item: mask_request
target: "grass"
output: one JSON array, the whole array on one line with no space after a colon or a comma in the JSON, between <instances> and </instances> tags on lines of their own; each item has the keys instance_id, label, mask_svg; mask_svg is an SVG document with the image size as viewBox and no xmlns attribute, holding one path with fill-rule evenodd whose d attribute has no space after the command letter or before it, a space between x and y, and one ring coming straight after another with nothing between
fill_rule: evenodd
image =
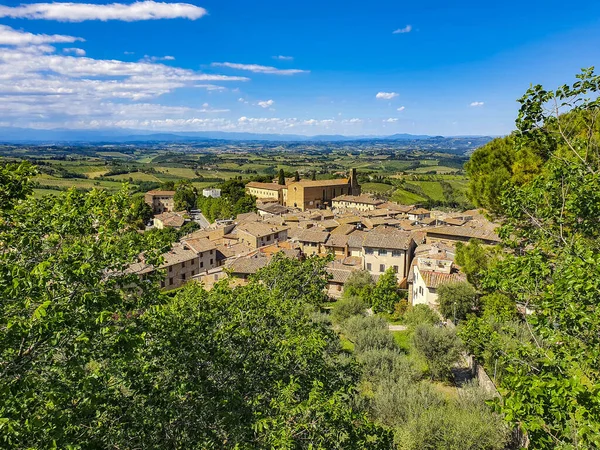
<instances>
[{"instance_id":1,"label":"grass","mask_svg":"<svg viewBox=\"0 0 600 450\"><path fill-rule=\"evenodd\" d=\"M367 192L374 193L378 194L387 193L393 190L394 186L388 184L382 183L378 183L374 182L372 183L364 183L361 185L362 191Z\"/></svg>"},{"instance_id":2,"label":"grass","mask_svg":"<svg viewBox=\"0 0 600 450\"><path fill-rule=\"evenodd\" d=\"M432 171L436 171L436 173L441 174L450 174L459 171L459 169L445 166L427 166L425 167L420 167L413 170L416 173L423 173Z\"/></svg>"},{"instance_id":3,"label":"grass","mask_svg":"<svg viewBox=\"0 0 600 450\"><path fill-rule=\"evenodd\" d=\"M412 347L411 338L412 334L412 330L406 330L402 331L391 331L397 344L401 349L407 353L411 353Z\"/></svg>"},{"instance_id":4,"label":"grass","mask_svg":"<svg viewBox=\"0 0 600 450\"><path fill-rule=\"evenodd\" d=\"M445 199L442 187L440 183L436 181L411 181L409 184L415 185L420 187L425 195L434 200L444 201Z\"/></svg>"},{"instance_id":5,"label":"grass","mask_svg":"<svg viewBox=\"0 0 600 450\"><path fill-rule=\"evenodd\" d=\"M83 189L103 188L109 190L114 191L118 190L122 187L122 183L100 180L95 180L75 178L58 178L43 174L32 178L41 185L57 186L63 188L69 188L73 187Z\"/></svg>"},{"instance_id":6,"label":"grass","mask_svg":"<svg viewBox=\"0 0 600 450\"><path fill-rule=\"evenodd\" d=\"M40 198L49 195L56 195L60 194L60 191L56 190L46 189L33 189L33 197L36 198Z\"/></svg>"},{"instance_id":7,"label":"grass","mask_svg":"<svg viewBox=\"0 0 600 450\"><path fill-rule=\"evenodd\" d=\"M353 343L344 336L340 334L340 338L342 349L345 351L349 352L353 352L355 347Z\"/></svg>"},{"instance_id":8,"label":"grass","mask_svg":"<svg viewBox=\"0 0 600 450\"><path fill-rule=\"evenodd\" d=\"M392 194L391 200L396 202L400 204L410 205L421 202L426 200L426 198L405 190L403 189L398 189Z\"/></svg>"},{"instance_id":9,"label":"grass","mask_svg":"<svg viewBox=\"0 0 600 450\"><path fill-rule=\"evenodd\" d=\"M141 181L162 182L156 175L139 172L131 172L133 173L122 174L109 177L117 180L128 181L130 177L134 181Z\"/></svg>"}]
</instances>

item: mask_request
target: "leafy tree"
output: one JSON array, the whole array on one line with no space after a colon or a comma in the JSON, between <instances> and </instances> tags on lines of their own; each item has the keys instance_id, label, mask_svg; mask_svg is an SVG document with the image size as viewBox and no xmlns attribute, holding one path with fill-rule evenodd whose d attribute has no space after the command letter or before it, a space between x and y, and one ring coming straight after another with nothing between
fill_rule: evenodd
<instances>
[{"instance_id":1,"label":"leafy tree","mask_svg":"<svg viewBox=\"0 0 600 450\"><path fill-rule=\"evenodd\" d=\"M367 308L366 304L360 297L343 297L342 299L338 300L332 309L331 315L334 322L340 324L351 317L357 315L363 315Z\"/></svg>"},{"instance_id":2,"label":"leafy tree","mask_svg":"<svg viewBox=\"0 0 600 450\"><path fill-rule=\"evenodd\" d=\"M245 193L245 183L240 180L231 178L220 185L221 192L222 196L227 198L234 205L240 198L244 197Z\"/></svg>"},{"instance_id":3,"label":"leafy tree","mask_svg":"<svg viewBox=\"0 0 600 450\"><path fill-rule=\"evenodd\" d=\"M423 304L417 304L407 309L406 313L405 313L403 318L404 323L411 326L415 326L419 325L424 324L434 325L440 323L440 316L427 305Z\"/></svg>"},{"instance_id":4,"label":"leafy tree","mask_svg":"<svg viewBox=\"0 0 600 450\"><path fill-rule=\"evenodd\" d=\"M505 322L519 319L518 313L515 301L506 295L499 293L492 293L481 298L481 303L484 317L492 318L501 322Z\"/></svg>"},{"instance_id":5,"label":"leafy tree","mask_svg":"<svg viewBox=\"0 0 600 450\"><path fill-rule=\"evenodd\" d=\"M0 209L3 210L11 209L15 203L26 198L33 190L33 185L30 178L37 173L37 170L27 162L22 162L18 164L10 164L0 165Z\"/></svg>"},{"instance_id":6,"label":"leafy tree","mask_svg":"<svg viewBox=\"0 0 600 450\"><path fill-rule=\"evenodd\" d=\"M299 180L300 182L300 176L298 171L296 171L294 175L294 181L298 182Z\"/></svg>"},{"instance_id":7,"label":"leafy tree","mask_svg":"<svg viewBox=\"0 0 600 450\"><path fill-rule=\"evenodd\" d=\"M176 188L174 199L174 204L175 210L180 211L189 211L195 208L198 195L196 188L188 180L179 182Z\"/></svg>"},{"instance_id":8,"label":"leafy tree","mask_svg":"<svg viewBox=\"0 0 600 450\"><path fill-rule=\"evenodd\" d=\"M314 181L316 180L316 170L314 170L312 171L311 180Z\"/></svg>"},{"instance_id":9,"label":"leafy tree","mask_svg":"<svg viewBox=\"0 0 600 450\"><path fill-rule=\"evenodd\" d=\"M244 213L252 212L257 210L256 205L256 198L252 196L248 195L244 195L237 200L233 206L232 214L236 216Z\"/></svg>"},{"instance_id":10,"label":"leafy tree","mask_svg":"<svg viewBox=\"0 0 600 450\"><path fill-rule=\"evenodd\" d=\"M281 185L285 185L285 174L283 169L280 169L279 171L278 180L278 184Z\"/></svg>"},{"instance_id":11,"label":"leafy tree","mask_svg":"<svg viewBox=\"0 0 600 450\"><path fill-rule=\"evenodd\" d=\"M369 306L371 306L372 292L375 284L371 275L367 270L358 270L352 272L344 284L343 297L357 297L364 301Z\"/></svg>"},{"instance_id":12,"label":"leafy tree","mask_svg":"<svg viewBox=\"0 0 600 450\"><path fill-rule=\"evenodd\" d=\"M401 292L398 283L394 270L390 267L379 278L371 294L372 300L372 307L374 312L380 312L391 313L394 311L395 305L405 298L405 293Z\"/></svg>"},{"instance_id":13,"label":"leafy tree","mask_svg":"<svg viewBox=\"0 0 600 450\"><path fill-rule=\"evenodd\" d=\"M459 360L461 349L461 342L453 329L434 327L427 325L420 325L415 328L413 338L413 342L416 350L424 357L427 362L432 379L444 380L449 378L451 374L451 369L455 363Z\"/></svg>"},{"instance_id":14,"label":"leafy tree","mask_svg":"<svg viewBox=\"0 0 600 450\"><path fill-rule=\"evenodd\" d=\"M466 274L470 283L474 285L478 285L482 274L489 268L492 263L493 258L495 258L495 253L483 245L482 242L476 239L472 239L466 244L460 242L456 244L456 263L460 266L462 271Z\"/></svg>"},{"instance_id":15,"label":"leafy tree","mask_svg":"<svg viewBox=\"0 0 600 450\"><path fill-rule=\"evenodd\" d=\"M132 214L130 219L131 223L135 224L138 229L144 229L146 224L152 219L153 215L152 209L145 201L144 196L138 196L133 199L131 208Z\"/></svg>"},{"instance_id":16,"label":"leafy tree","mask_svg":"<svg viewBox=\"0 0 600 450\"><path fill-rule=\"evenodd\" d=\"M459 320L463 320L471 313L475 311L479 304L477 291L467 282L459 282L455 283L441 285L438 289L438 300L440 312L443 317Z\"/></svg>"},{"instance_id":17,"label":"leafy tree","mask_svg":"<svg viewBox=\"0 0 600 450\"><path fill-rule=\"evenodd\" d=\"M597 116L599 108L600 77L592 69L584 69L574 83L564 85L555 90L548 90L539 85L532 86L521 99L514 145L515 153L531 148L543 162L541 170L531 171L528 182L505 185L493 199L504 222L499 234L504 240L506 256L486 272L481 287L489 294L497 293L525 306L532 312L521 319L525 322L517 329L506 320L497 325L494 318L473 318L465 324L465 338L470 349L493 370L497 365L500 383L505 395L499 409L510 423L526 431L533 447L541 449L562 448L596 448L600 446L600 332L599 298L600 286L600 228L597 223L600 212L600 132ZM528 338L511 331L521 328Z\"/></svg>"}]
</instances>

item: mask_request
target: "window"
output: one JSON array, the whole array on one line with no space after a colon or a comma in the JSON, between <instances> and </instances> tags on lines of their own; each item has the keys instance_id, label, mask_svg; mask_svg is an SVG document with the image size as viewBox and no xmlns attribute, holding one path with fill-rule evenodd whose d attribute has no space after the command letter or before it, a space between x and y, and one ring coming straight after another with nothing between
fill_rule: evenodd
<instances>
[{"instance_id":1,"label":"window","mask_svg":"<svg viewBox=\"0 0 600 450\"><path fill-rule=\"evenodd\" d=\"M210 250L210 255L213 255L213 250Z\"/></svg>"},{"instance_id":2,"label":"window","mask_svg":"<svg viewBox=\"0 0 600 450\"><path fill-rule=\"evenodd\" d=\"M185 262L184 260L181 264L181 267L184 268L185 266Z\"/></svg>"},{"instance_id":3,"label":"window","mask_svg":"<svg viewBox=\"0 0 600 450\"><path fill-rule=\"evenodd\" d=\"M171 278L173 277L169 278L169 285L173 285L173 278Z\"/></svg>"},{"instance_id":4,"label":"window","mask_svg":"<svg viewBox=\"0 0 600 450\"><path fill-rule=\"evenodd\" d=\"M385 272L385 266L384 264L380 264L379 268L379 272Z\"/></svg>"},{"instance_id":5,"label":"window","mask_svg":"<svg viewBox=\"0 0 600 450\"><path fill-rule=\"evenodd\" d=\"M213 259L210 259L210 263L212 266L213 262Z\"/></svg>"},{"instance_id":6,"label":"window","mask_svg":"<svg viewBox=\"0 0 600 450\"><path fill-rule=\"evenodd\" d=\"M379 249L378 251L378 255L381 256L386 256L387 254L387 250L385 249Z\"/></svg>"},{"instance_id":7,"label":"window","mask_svg":"<svg viewBox=\"0 0 600 450\"><path fill-rule=\"evenodd\" d=\"M397 274L399 270L398 266L396 265L393 266L394 273L395 273Z\"/></svg>"},{"instance_id":8,"label":"window","mask_svg":"<svg viewBox=\"0 0 600 450\"><path fill-rule=\"evenodd\" d=\"M366 267L369 272L372 268L372 264L371 263L367 263L366 266Z\"/></svg>"},{"instance_id":9,"label":"window","mask_svg":"<svg viewBox=\"0 0 600 450\"><path fill-rule=\"evenodd\" d=\"M169 266L169 272L172 272L173 267L171 266Z\"/></svg>"},{"instance_id":10,"label":"window","mask_svg":"<svg viewBox=\"0 0 600 450\"><path fill-rule=\"evenodd\" d=\"M402 253L400 250L393 250L392 252L392 256L395 257L400 257Z\"/></svg>"},{"instance_id":11,"label":"window","mask_svg":"<svg viewBox=\"0 0 600 450\"><path fill-rule=\"evenodd\" d=\"M203 253L201 252L199 255L200 259L201 258L203 257Z\"/></svg>"},{"instance_id":12,"label":"window","mask_svg":"<svg viewBox=\"0 0 600 450\"><path fill-rule=\"evenodd\" d=\"M204 264L203 262L200 262L200 268L203 268Z\"/></svg>"},{"instance_id":13,"label":"window","mask_svg":"<svg viewBox=\"0 0 600 450\"><path fill-rule=\"evenodd\" d=\"M162 289L163 288L165 287L165 281L163 280L161 280L160 284Z\"/></svg>"},{"instance_id":14,"label":"window","mask_svg":"<svg viewBox=\"0 0 600 450\"><path fill-rule=\"evenodd\" d=\"M182 275L182 280L185 281L186 279L186 275L184 272Z\"/></svg>"},{"instance_id":15,"label":"window","mask_svg":"<svg viewBox=\"0 0 600 450\"><path fill-rule=\"evenodd\" d=\"M365 248L365 254L370 255L374 254L373 253L373 249L371 248Z\"/></svg>"},{"instance_id":16,"label":"window","mask_svg":"<svg viewBox=\"0 0 600 450\"><path fill-rule=\"evenodd\" d=\"M191 273L192 277L193 276L196 274L194 269Z\"/></svg>"}]
</instances>

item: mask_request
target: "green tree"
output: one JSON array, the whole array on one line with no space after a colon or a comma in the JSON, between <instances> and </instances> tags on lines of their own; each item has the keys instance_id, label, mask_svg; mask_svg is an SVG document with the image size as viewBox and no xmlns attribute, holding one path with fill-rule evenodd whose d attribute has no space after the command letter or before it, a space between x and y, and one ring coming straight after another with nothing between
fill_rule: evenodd
<instances>
[{"instance_id":1,"label":"green tree","mask_svg":"<svg viewBox=\"0 0 600 450\"><path fill-rule=\"evenodd\" d=\"M421 324L425 324L434 325L440 323L440 316L427 305L423 304L418 304L408 308L403 318L404 323L411 326L416 326Z\"/></svg>"},{"instance_id":2,"label":"green tree","mask_svg":"<svg viewBox=\"0 0 600 450\"><path fill-rule=\"evenodd\" d=\"M467 282L458 282L456 283L440 285L438 289L438 300L440 312L444 318L462 320L466 319L467 315L476 311L479 305L479 298L477 292L473 286Z\"/></svg>"},{"instance_id":3,"label":"green tree","mask_svg":"<svg viewBox=\"0 0 600 450\"><path fill-rule=\"evenodd\" d=\"M432 379L445 380L451 376L451 369L455 363L459 360L461 352L461 342L453 329L434 327L427 325L420 325L415 328L413 339L415 350L421 354L427 362Z\"/></svg>"},{"instance_id":4,"label":"green tree","mask_svg":"<svg viewBox=\"0 0 600 450\"><path fill-rule=\"evenodd\" d=\"M367 270L358 270L352 272L344 284L343 297L357 297L364 301L369 306L371 306L371 295L375 284L371 275Z\"/></svg>"},{"instance_id":5,"label":"green tree","mask_svg":"<svg viewBox=\"0 0 600 450\"><path fill-rule=\"evenodd\" d=\"M495 252L484 246L480 240L472 239L466 244L459 242L456 245L456 262L460 267L462 271L466 274L468 279L471 284L475 285L479 284L481 275L488 269L493 262L493 259L496 257Z\"/></svg>"},{"instance_id":6,"label":"green tree","mask_svg":"<svg viewBox=\"0 0 600 450\"><path fill-rule=\"evenodd\" d=\"M191 183L191 181L180 181L176 187L174 198L174 204L175 210L180 211L189 211L195 208L198 196L197 190Z\"/></svg>"},{"instance_id":7,"label":"green tree","mask_svg":"<svg viewBox=\"0 0 600 450\"><path fill-rule=\"evenodd\" d=\"M33 190L33 184L31 181L31 177L37 174L37 170L27 162L22 162L18 164L10 164L0 165L0 210L4 210L11 209L15 203L26 198Z\"/></svg>"},{"instance_id":8,"label":"green tree","mask_svg":"<svg viewBox=\"0 0 600 450\"><path fill-rule=\"evenodd\" d=\"M298 171L296 171L294 175L294 181L300 181L300 176Z\"/></svg>"},{"instance_id":9,"label":"green tree","mask_svg":"<svg viewBox=\"0 0 600 450\"><path fill-rule=\"evenodd\" d=\"M314 181L316 180L316 170L314 170L312 171L311 180Z\"/></svg>"},{"instance_id":10,"label":"green tree","mask_svg":"<svg viewBox=\"0 0 600 450\"><path fill-rule=\"evenodd\" d=\"M359 297L351 296L353 297L344 297L337 301L333 307L331 313L332 320L339 325L351 317L357 315L363 315L367 308L367 304Z\"/></svg>"},{"instance_id":11,"label":"green tree","mask_svg":"<svg viewBox=\"0 0 600 450\"><path fill-rule=\"evenodd\" d=\"M372 301L372 307L374 312L394 313L395 305L405 298L405 293L401 292L398 283L396 274L391 266L385 273L381 275L371 293Z\"/></svg>"},{"instance_id":12,"label":"green tree","mask_svg":"<svg viewBox=\"0 0 600 450\"><path fill-rule=\"evenodd\" d=\"M144 229L146 224L149 223L153 216L152 208L146 203L144 197L139 195L133 199L131 209L132 214L130 218L131 223L135 224L138 229Z\"/></svg>"},{"instance_id":13,"label":"green tree","mask_svg":"<svg viewBox=\"0 0 600 450\"><path fill-rule=\"evenodd\" d=\"M278 184L281 185L285 185L285 174L283 169L280 169L279 171L278 180Z\"/></svg>"}]
</instances>

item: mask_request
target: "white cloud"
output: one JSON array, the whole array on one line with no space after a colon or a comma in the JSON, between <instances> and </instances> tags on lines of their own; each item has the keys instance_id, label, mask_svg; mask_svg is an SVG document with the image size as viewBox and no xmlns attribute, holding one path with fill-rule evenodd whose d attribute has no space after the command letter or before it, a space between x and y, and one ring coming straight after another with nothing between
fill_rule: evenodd
<instances>
[{"instance_id":1,"label":"white cloud","mask_svg":"<svg viewBox=\"0 0 600 450\"><path fill-rule=\"evenodd\" d=\"M140 1L129 4L114 3L109 4L69 3L42 3L24 4L14 7L0 6L0 17L53 20L65 22L80 22L88 20L98 20L102 21L119 20L128 22L146 20L183 18L195 20L208 13L205 9L191 4L183 3L171 3L148 1Z\"/></svg>"},{"instance_id":2,"label":"white cloud","mask_svg":"<svg viewBox=\"0 0 600 450\"><path fill-rule=\"evenodd\" d=\"M400 112L405 110L405 106L400 106L402 107L397 108L397 112L398 111Z\"/></svg>"},{"instance_id":3,"label":"white cloud","mask_svg":"<svg viewBox=\"0 0 600 450\"><path fill-rule=\"evenodd\" d=\"M86 54L85 50L78 48L64 48L63 51L64 53L68 53L73 54L77 56L85 56Z\"/></svg>"},{"instance_id":4,"label":"white cloud","mask_svg":"<svg viewBox=\"0 0 600 450\"><path fill-rule=\"evenodd\" d=\"M398 96L399 94L395 92L379 92L376 94L376 98L379 99L384 99L389 100L394 98Z\"/></svg>"},{"instance_id":5,"label":"white cloud","mask_svg":"<svg viewBox=\"0 0 600 450\"><path fill-rule=\"evenodd\" d=\"M483 106L484 104L484 102L475 101L470 104L471 107L476 107Z\"/></svg>"},{"instance_id":6,"label":"white cloud","mask_svg":"<svg viewBox=\"0 0 600 450\"><path fill-rule=\"evenodd\" d=\"M396 118L390 118L383 120L383 122L388 123L394 123L398 121L398 119Z\"/></svg>"},{"instance_id":7,"label":"white cloud","mask_svg":"<svg viewBox=\"0 0 600 450\"><path fill-rule=\"evenodd\" d=\"M211 65L214 67L224 67L238 70L249 71L255 73L271 74L282 75L292 75L302 73L310 73L306 70L294 69L278 69L274 67L254 64L244 64L225 62L223 63L212 63Z\"/></svg>"},{"instance_id":8,"label":"white cloud","mask_svg":"<svg viewBox=\"0 0 600 450\"><path fill-rule=\"evenodd\" d=\"M353 118L351 119L343 120L342 123L357 124L363 123L363 120L358 118Z\"/></svg>"},{"instance_id":9,"label":"white cloud","mask_svg":"<svg viewBox=\"0 0 600 450\"><path fill-rule=\"evenodd\" d=\"M406 25L405 27L397 29L393 31L393 34L401 34L410 33L412 30L412 26L410 25Z\"/></svg>"},{"instance_id":10,"label":"white cloud","mask_svg":"<svg viewBox=\"0 0 600 450\"><path fill-rule=\"evenodd\" d=\"M266 101L259 101L257 105L263 108L268 108L272 106L275 102L271 99L270 99Z\"/></svg>"},{"instance_id":11,"label":"white cloud","mask_svg":"<svg viewBox=\"0 0 600 450\"><path fill-rule=\"evenodd\" d=\"M273 56L273 59L284 61L292 61L294 58L292 56L276 55L278 56Z\"/></svg>"},{"instance_id":12,"label":"white cloud","mask_svg":"<svg viewBox=\"0 0 600 450\"><path fill-rule=\"evenodd\" d=\"M0 45L22 46L29 45L36 45L56 43L72 43L78 41L84 41L84 39L77 37L61 35L56 35L34 34L17 30L5 25L0 25Z\"/></svg>"},{"instance_id":13,"label":"white cloud","mask_svg":"<svg viewBox=\"0 0 600 450\"><path fill-rule=\"evenodd\" d=\"M154 56L144 55L144 57L139 61L146 62L169 61L174 61L175 57L169 55L163 56Z\"/></svg>"}]
</instances>

